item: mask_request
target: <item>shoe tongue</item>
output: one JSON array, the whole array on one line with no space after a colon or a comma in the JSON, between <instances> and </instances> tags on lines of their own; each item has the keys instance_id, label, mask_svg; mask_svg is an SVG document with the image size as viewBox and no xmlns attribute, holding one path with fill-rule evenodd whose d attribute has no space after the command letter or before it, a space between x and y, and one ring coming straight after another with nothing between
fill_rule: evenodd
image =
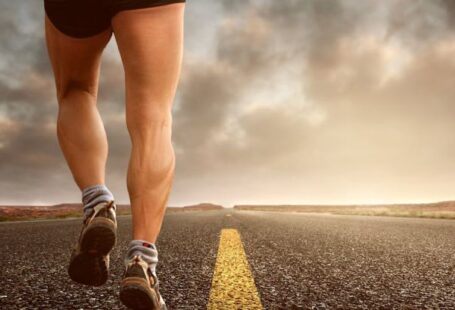
<instances>
[{"instance_id":1,"label":"shoe tongue","mask_svg":"<svg viewBox=\"0 0 455 310\"><path fill-rule=\"evenodd\" d=\"M116 205L114 201L115 200L111 200L110 202L109 200L108 207L108 208L112 208L115 212L116 210Z\"/></svg>"}]
</instances>

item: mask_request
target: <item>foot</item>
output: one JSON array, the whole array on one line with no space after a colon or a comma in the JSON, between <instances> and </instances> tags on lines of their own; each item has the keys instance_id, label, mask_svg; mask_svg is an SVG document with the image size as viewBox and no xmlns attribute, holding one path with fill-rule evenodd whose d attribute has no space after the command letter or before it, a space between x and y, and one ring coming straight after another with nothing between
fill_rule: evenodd
<instances>
[{"instance_id":1,"label":"foot","mask_svg":"<svg viewBox=\"0 0 455 310\"><path fill-rule=\"evenodd\" d=\"M91 213L84 217L83 226L78 240L73 249L70 260L68 271L70 278L76 282L83 284L95 286L99 286L103 284L107 281L109 272L109 254L116 242L116 232L117 228L115 208L115 203L112 201L102 202L93 207Z\"/></svg>"},{"instance_id":2,"label":"foot","mask_svg":"<svg viewBox=\"0 0 455 310\"><path fill-rule=\"evenodd\" d=\"M121 283L120 294L120 299L124 305L131 309L166 310L167 308L163 299L159 291L159 282L157 276L148 268L148 264L144 261L140 255L135 255L129 260Z\"/></svg>"}]
</instances>

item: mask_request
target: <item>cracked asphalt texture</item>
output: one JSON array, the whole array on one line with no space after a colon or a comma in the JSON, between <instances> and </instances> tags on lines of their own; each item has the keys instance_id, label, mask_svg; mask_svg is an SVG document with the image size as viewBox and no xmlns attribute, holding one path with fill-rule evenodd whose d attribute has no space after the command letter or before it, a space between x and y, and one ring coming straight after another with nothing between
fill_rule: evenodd
<instances>
[{"instance_id":1,"label":"cracked asphalt texture","mask_svg":"<svg viewBox=\"0 0 455 310\"><path fill-rule=\"evenodd\" d=\"M158 243L160 261L157 270L161 283L161 291L170 309L205 309L208 301L221 228L235 228L239 231L263 306L267 309L455 309L455 220L444 220L380 217L321 215L239 211L208 211L204 212L171 213L166 216ZM130 217L118 217L119 240L111 255L111 277L104 286L94 288L73 283L67 275L66 269L72 245L80 232L81 219L36 222L0 223L0 309L124 309L118 299L118 291L123 269L123 256L131 236Z\"/></svg>"}]
</instances>

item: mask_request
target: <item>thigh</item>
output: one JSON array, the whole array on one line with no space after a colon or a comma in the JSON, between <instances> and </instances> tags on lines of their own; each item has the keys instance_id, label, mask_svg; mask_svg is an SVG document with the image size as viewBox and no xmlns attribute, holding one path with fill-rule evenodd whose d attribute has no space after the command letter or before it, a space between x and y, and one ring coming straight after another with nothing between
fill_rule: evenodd
<instances>
[{"instance_id":1,"label":"thigh","mask_svg":"<svg viewBox=\"0 0 455 310\"><path fill-rule=\"evenodd\" d=\"M128 106L132 104L139 105L142 100L137 100L138 96L149 98L149 102L161 105L166 109L170 109L176 89L180 72L183 50L183 24L185 3L173 3L159 6L120 11L112 17L111 23L125 70L127 102L127 112L133 108Z\"/></svg>"},{"instance_id":2,"label":"thigh","mask_svg":"<svg viewBox=\"0 0 455 310\"><path fill-rule=\"evenodd\" d=\"M80 88L96 95L98 86L99 71L102 52L109 41L113 31L110 27L106 30L102 32L92 36L84 38L77 38L69 36L58 29L52 22L46 14L45 16L45 34L48 53L53 70L57 89L57 95L59 99L64 95L66 90L75 87Z\"/></svg>"}]
</instances>

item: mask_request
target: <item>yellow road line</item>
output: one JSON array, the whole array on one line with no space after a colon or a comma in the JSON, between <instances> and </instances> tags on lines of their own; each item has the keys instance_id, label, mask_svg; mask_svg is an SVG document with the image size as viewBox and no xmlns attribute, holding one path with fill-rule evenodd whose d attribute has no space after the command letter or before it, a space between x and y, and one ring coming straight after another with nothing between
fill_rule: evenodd
<instances>
[{"instance_id":1,"label":"yellow road line","mask_svg":"<svg viewBox=\"0 0 455 310\"><path fill-rule=\"evenodd\" d=\"M243 247L238 231L235 229L222 229L221 234L220 241L209 300L207 310L230 309L263 309Z\"/></svg>"}]
</instances>

